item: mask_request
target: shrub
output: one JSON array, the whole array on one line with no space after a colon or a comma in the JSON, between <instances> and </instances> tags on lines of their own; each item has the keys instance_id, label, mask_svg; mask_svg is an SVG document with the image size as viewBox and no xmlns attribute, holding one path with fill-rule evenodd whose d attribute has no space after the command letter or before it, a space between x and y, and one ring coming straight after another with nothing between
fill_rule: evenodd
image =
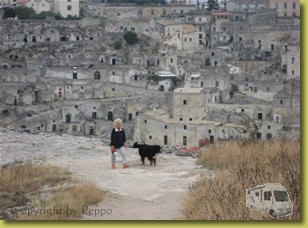
<instances>
[{"instance_id":1,"label":"shrub","mask_svg":"<svg viewBox=\"0 0 308 228\"><path fill-rule=\"evenodd\" d=\"M132 45L136 44L139 40L139 39L136 33L131 31L129 31L124 34L124 40L128 43L126 44Z\"/></svg>"},{"instance_id":2,"label":"shrub","mask_svg":"<svg viewBox=\"0 0 308 228\"><path fill-rule=\"evenodd\" d=\"M122 48L123 46L122 41L120 40L116 40L115 42L114 40L113 47L117 50L118 50Z\"/></svg>"},{"instance_id":3,"label":"shrub","mask_svg":"<svg viewBox=\"0 0 308 228\"><path fill-rule=\"evenodd\" d=\"M252 188L260 184L271 183L279 183L286 187L293 204L293 214L287 217L277 218L283 220L300 220L300 145L299 141L293 140L285 140L283 141L259 141L251 143L248 141L242 141L228 142L213 146L207 151L202 154L198 162L208 168L217 169L217 176L211 179L202 179L196 182L189 192L184 204L183 215L185 219L198 220L270 220L273 218L268 215L257 212L246 207L246 189Z\"/></svg>"}]
</instances>

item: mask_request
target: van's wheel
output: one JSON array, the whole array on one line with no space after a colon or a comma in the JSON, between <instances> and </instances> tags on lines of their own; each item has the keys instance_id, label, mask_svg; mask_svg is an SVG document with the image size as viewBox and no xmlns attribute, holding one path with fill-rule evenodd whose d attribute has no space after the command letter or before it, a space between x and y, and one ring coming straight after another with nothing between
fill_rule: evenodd
<instances>
[{"instance_id":1,"label":"van's wheel","mask_svg":"<svg viewBox=\"0 0 308 228\"><path fill-rule=\"evenodd\" d=\"M269 214L274 218L276 218L276 215L274 210L270 210Z\"/></svg>"}]
</instances>

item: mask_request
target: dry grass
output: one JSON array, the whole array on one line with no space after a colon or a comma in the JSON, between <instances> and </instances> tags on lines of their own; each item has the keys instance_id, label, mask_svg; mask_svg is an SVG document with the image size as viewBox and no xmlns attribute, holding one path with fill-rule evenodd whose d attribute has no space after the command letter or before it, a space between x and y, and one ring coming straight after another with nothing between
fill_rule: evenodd
<instances>
[{"instance_id":1,"label":"dry grass","mask_svg":"<svg viewBox=\"0 0 308 228\"><path fill-rule=\"evenodd\" d=\"M254 187L259 184L264 184L268 182L275 183L280 183L287 188L294 207L293 215L279 219L300 220L300 142L293 140L285 140L283 141L261 141L248 143L247 141L228 142L214 146L202 154L198 162L208 168L217 169L222 171L215 179L208 180L203 179L195 183L188 195L184 204L183 215L184 219L209 220L254 220L273 219L269 216L246 208L246 189Z\"/></svg>"},{"instance_id":2,"label":"dry grass","mask_svg":"<svg viewBox=\"0 0 308 228\"><path fill-rule=\"evenodd\" d=\"M86 207L99 202L104 198L105 192L96 187L93 183L87 182L82 182L67 188L63 188L58 190L54 196L47 200L43 200L39 202L34 206L37 208L42 209L35 214L34 212L30 215L23 215L19 218L22 220L69 220L79 218L85 213L87 212Z\"/></svg>"},{"instance_id":3,"label":"dry grass","mask_svg":"<svg viewBox=\"0 0 308 228\"><path fill-rule=\"evenodd\" d=\"M0 198L1 202L0 207L0 215L2 219L41 220L39 219L58 220L63 220L81 217L82 213L81 209L83 205L89 205L94 204L102 200L104 196L104 192L91 183L86 181L78 182L72 180L70 172L66 169L45 165L34 164L30 162L15 164L1 168L0 173ZM63 213L53 213L51 217L47 209L62 209ZM78 213L64 213L65 208L67 212L67 208L74 209ZM5 211L8 207L14 209L9 212ZM35 214L33 210L41 210ZM17 214L17 217L13 217Z\"/></svg>"}]
</instances>

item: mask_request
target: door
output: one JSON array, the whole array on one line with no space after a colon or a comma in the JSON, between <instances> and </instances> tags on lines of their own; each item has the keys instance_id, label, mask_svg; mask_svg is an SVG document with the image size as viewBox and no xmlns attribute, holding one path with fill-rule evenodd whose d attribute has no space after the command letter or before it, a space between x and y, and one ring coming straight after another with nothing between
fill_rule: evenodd
<instances>
[{"instance_id":1,"label":"door","mask_svg":"<svg viewBox=\"0 0 308 228\"><path fill-rule=\"evenodd\" d=\"M183 146L187 146L187 137L185 136L183 136Z\"/></svg>"},{"instance_id":2,"label":"door","mask_svg":"<svg viewBox=\"0 0 308 228\"><path fill-rule=\"evenodd\" d=\"M94 135L94 128L92 127L90 127L89 131L89 135Z\"/></svg>"},{"instance_id":3,"label":"door","mask_svg":"<svg viewBox=\"0 0 308 228\"><path fill-rule=\"evenodd\" d=\"M113 118L113 114L110 110L108 113L108 120L111 120L112 122Z\"/></svg>"},{"instance_id":4,"label":"door","mask_svg":"<svg viewBox=\"0 0 308 228\"><path fill-rule=\"evenodd\" d=\"M164 145L167 145L168 143L168 136L165 135L164 138Z\"/></svg>"},{"instance_id":5,"label":"door","mask_svg":"<svg viewBox=\"0 0 308 228\"><path fill-rule=\"evenodd\" d=\"M66 123L70 123L71 121L71 116L72 115L68 114L66 116Z\"/></svg>"},{"instance_id":6,"label":"door","mask_svg":"<svg viewBox=\"0 0 308 228\"><path fill-rule=\"evenodd\" d=\"M210 144L213 144L214 142L214 136L210 136Z\"/></svg>"}]
</instances>

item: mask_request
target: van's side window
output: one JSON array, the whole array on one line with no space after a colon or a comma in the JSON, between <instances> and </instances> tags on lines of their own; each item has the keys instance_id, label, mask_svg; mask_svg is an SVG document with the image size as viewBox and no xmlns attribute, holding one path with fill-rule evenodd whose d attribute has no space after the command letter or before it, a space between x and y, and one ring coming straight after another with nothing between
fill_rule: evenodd
<instances>
[{"instance_id":1,"label":"van's side window","mask_svg":"<svg viewBox=\"0 0 308 228\"><path fill-rule=\"evenodd\" d=\"M265 192L264 193L264 200L271 200L271 195L272 197L271 191L267 191Z\"/></svg>"}]
</instances>

